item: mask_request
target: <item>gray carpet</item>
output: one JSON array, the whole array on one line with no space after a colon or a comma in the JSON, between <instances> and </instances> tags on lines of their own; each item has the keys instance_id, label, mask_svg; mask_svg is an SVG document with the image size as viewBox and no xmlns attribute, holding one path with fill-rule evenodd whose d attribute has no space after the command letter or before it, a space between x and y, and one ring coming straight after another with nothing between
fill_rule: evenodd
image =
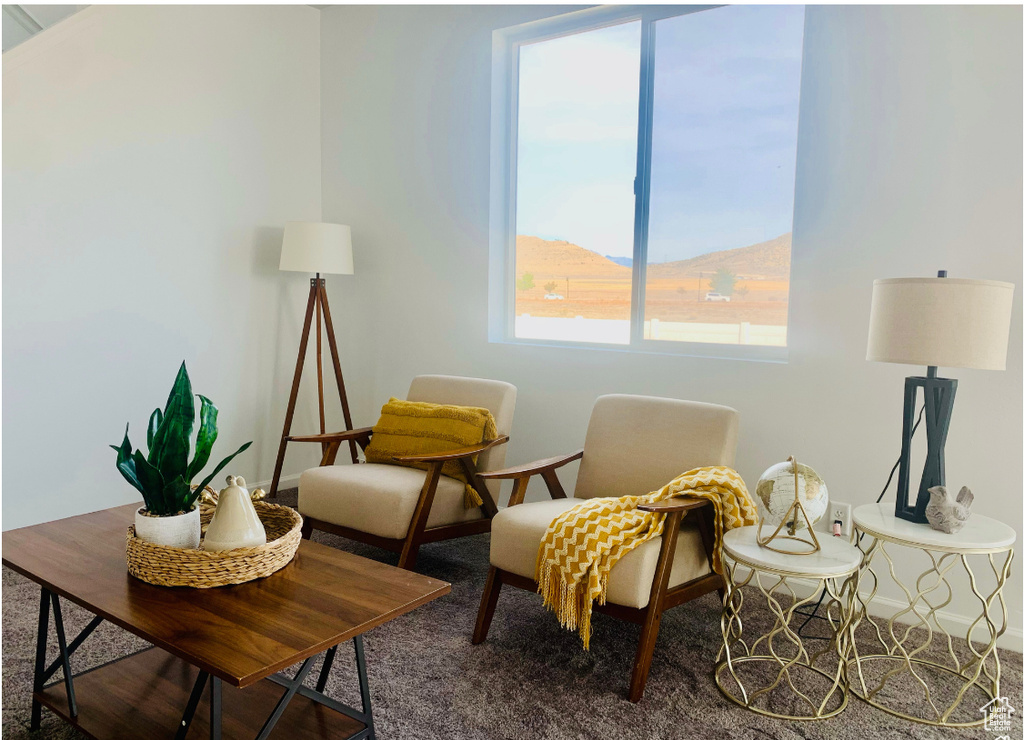
<instances>
[{"instance_id":1,"label":"gray carpet","mask_svg":"<svg viewBox=\"0 0 1024 740\"><path fill-rule=\"evenodd\" d=\"M711 678L720 640L720 605L714 593L665 614L645 698L636 706L625 699L639 628L596 613L590 653L583 651L577 637L560 629L552 615L543 612L537 595L510 588L503 591L487 643L472 647L470 638L487 568L488 535L425 546L420 553L418 571L453 583L451 594L369 632L364 639L379 738L747 738L808 739L995 738L981 728L952 731L907 722L874 709L854 698L839 717L821 722L788 722L762 717L726 701ZM27 738L38 586L5 568L2 582L3 738ZM77 671L143 647L141 641L105 622L73 657ZM351 650L340 650L326 693L348 703L359 704ZM1003 691L1014 707L1021 707L1022 655L1002 651ZM394 564L396 555L318 533L315 540ZM752 601L745 604L744 631L751 636L768 625L767 611ZM80 736L44 709L43 730L35 737L76 738ZM87 623L91 615L68 603L64 615L70 636ZM1016 719L1011 737L1020 737L1020 718ZM807 632L822 634L816 622ZM294 493L281 499L293 503Z\"/></svg>"}]
</instances>

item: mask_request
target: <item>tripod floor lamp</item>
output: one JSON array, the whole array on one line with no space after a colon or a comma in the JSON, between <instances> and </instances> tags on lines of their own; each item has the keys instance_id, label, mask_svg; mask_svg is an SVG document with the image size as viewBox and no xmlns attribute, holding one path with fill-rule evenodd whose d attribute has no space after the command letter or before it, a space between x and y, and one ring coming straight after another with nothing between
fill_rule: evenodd
<instances>
[{"instance_id":1,"label":"tripod floor lamp","mask_svg":"<svg viewBox=\"0 0 1024 740\"><path fill-rule=\"evenodd\" d=\"M346 430L353 428L324 281L320 274L354 274L350 228L346 225L312 222L287 222L284 233L279 270L315 273L311 279L302 332L294 374L269 496L274 497L277 493L298 395L314 314L319 422L319 433L325 433L325 401L324 394L322 337L325 328ZM353 441L349 446L353 462L357 460L356 446Z\"/></svg>"},{"instance_id":2,"label":"tripod floor lamp","mask_svg":"<svg viewBox=\"0 0 1024 740\"><path fill-rule=\"evenodd\" d=\"M938 376L938 367L1005 370L1014 284L988 280L947 278L944 270L935 278L907 278L875 280L873 290L868 338L867 360L927 366L926 376L913 376L905 378L901 451L895 515L908 521L924 523L931 487L945 485L944 449L958 380ZM912 484L910 458L919 389L923 398L927 451L915 501L910 500Z\"/></svg>"}]
</instances>

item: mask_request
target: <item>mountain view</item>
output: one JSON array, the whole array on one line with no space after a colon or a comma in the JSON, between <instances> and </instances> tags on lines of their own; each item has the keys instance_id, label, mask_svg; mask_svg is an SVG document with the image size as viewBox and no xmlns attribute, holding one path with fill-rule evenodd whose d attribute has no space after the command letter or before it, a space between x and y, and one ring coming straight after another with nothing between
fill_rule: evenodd
<instances>
[{"instance_id":1,"label":"mountain view","mask_svg":"<svg viewBox=\"0 0 1024 740\"><path fill-rule=\"evenodd\" d=\"M590 250L563 240L551 241L532 236L516 236L516 268L517 276L527 273L533 273L535 277L614 277L629 276L630 269L614 262L608 258Z\"/></svg>"},{"instance_id":2,"label":"mountain view","mask_svg":"<svg viewBox=\"0 0 1024 740\"><path fill-rule=\"evenodd\" d=\"M714 272L720 268L724 268L739 276L755 278L770 278L788 280L790 268L791 234L787 233L768 241L740 248L709 253L685 260L652 264L648 268L648 277L668 278L673 277L696 276L701 272Z\"/></svg>"},{"instance_id":3,"label":"mountain view","mask_svg":"<svg viewBox=\"0 0 1024 740\"><path fill-rule=\"evenodd\" d=\"M791 234L784 234L771 240L739 248L709 253L685 260L648 264L648 278L664 278L697 277L701 272L712 273L722 267L741 277L788 279L790 264ZM551 241L532 236L518 236L516 244L517 254L517 275L530 272L536 276L600 277L625 275L631 271L633 259L629 257L604 256L565 240Z\"/></svg>"},{"instance_id":4,"label":"mountain view","mask_svg":"<svg viewBox=\"0 0 1024 740\"><path fill-rule=\"evenodd\" d=\"M767 241L733 249L713 252L684 260L649 264L646 285L645 320L657 319L662 322L712 324L750 324L785 327L787 317L791 235L787 233ZM520 235L517 239L516 264L516 316L629 320L632 295L632 259L612 258L564 240L546 240L536 236ZM729 297L727 301L714 295L708 298L708 292Z\"/></svg>"}]
</instances>

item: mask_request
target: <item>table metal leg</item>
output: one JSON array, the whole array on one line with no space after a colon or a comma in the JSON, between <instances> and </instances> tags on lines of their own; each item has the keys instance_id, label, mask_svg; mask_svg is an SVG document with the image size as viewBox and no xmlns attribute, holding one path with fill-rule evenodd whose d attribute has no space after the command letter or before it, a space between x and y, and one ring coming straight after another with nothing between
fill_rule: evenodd
<instances>
[{"instance_id":1,"label":"table metal leg","mask_svg":"<svg viewBox=\"0 0 1024 740\"><path fill-rule=\"evenodd\" d=\"M327 652L325 658L316 686L316 691L322 694L325 689L327 681L330 673L337 650L337 646L333 646Z\"/></svg>"},{"instance_id":2,"label":"table metal leg","mask_svg":"<svg viewBox=\"0 0 1024 740\"><path fill-rule=\"evenodd\" d=\"M66 654L69 659L85 640L103 621L103 617L97 616L67 645ZM59 655L44 671L43 678L44 682L50 678L57 670L63 666L63 655Z\"/></svg>"},{"instance_id":3,"label":"table metal leg","mask_svg":"<svg viewBox=\"0 0 1024 740\"><path fill-rule=\"evenodd\" d=\"M357 670L359 681L363 712L367 726L366 733L366 737L371 740L375 740L375 732L372 714L372 710L365 656L362 636L358 635L353 640L357 666Z\"/></svg>"},{"instance_id":4,"label":"table metal leg","mask_svg":"<svg viewBox=\"0 0 1024 740\"><path fill-rule=\"evenodd\" d=\"M312 667L314 658L310 657L305 660L301 666L294 679L289 683L285 694L281 697L272 713L257 736L256 740L265 740L269 735L292 699L301 686L310 671Z\"/></svg>"},{"instance_id":5,"label":"table metal leg","mask_svg":"<svg viewBox=\"0 0 1024 740\"><path fill-rule=\"evenodd\" d=\"M222 736L222 683L221 679L211 675L210 686L210 740L221 740Z\"/></svg>"},{"instance_id":6,"label":"table metal leg","mask_svg":"<svg viewBox=\"0 0 1024 740\"><path fill-rule=\"evenodd\" d=\"M332 666L337 646L326 651L324 666L321 670L316 691L301 684L312 667L313 658L307 659L294 679L281 674L275 674L267 679L287 689L287 693L280 700L278 706L283 714L286 703L297 694L339 713L349 716L365 725L363 730L353 736L350 740L374 740L375 734L367 675L365 655L361 637L355 637L353 643L355 649L357 669L362 705L362 710L351 707L323 694L321 688L326 686L327 677ZM277 721L278 716L269 718L268 725Z\"/></svg>"},{"instance_id":7,"label":"table metal leg","mask_svg":"<svg viewBox=\"0 0 1024 740\"><path fill-rule=\"evenodd\" d=\"M55 674L58 669L62 669L69 713L72 718L77 717L78 712L70 661L71 656L103 621L103 617L95 616L70 643L67 642L59 596L44 587L41 590L33 687L30 729L34 731L40 728L42 704L34 696L47 688L46 681ZM47 667L46 662L49 622L52 611L59 651L57 658Z\"/></svg>"},{"instance_id":8,"label":"table metal leg","mask_svg":"<svg viewBox=\"0 0 1024 740\"><path fill-rule=\"evenodd\" d=\"M51 593L52 604L54 620L60 654L61 666L63 670L65 688L70 716L75 719L78 713L70 664L70 657L67 647L59 598L56 593Z\"/></svg>"},{"instance_id":9,"label":"table metal leg","mask_svg":"<svg viewBox=\"0 0 1024 740\"><path fill-rule=\"evenodd\" d=\"M44 677L49 619L50 593L46 588L41 588L41 593L37 633L37 638L32 701L30 730L35 731L40 728L42 706L34 695L43 690L45 679Z\"/></svg>"},{"instance_id":10,"label":"table metal leg","mask_svg":"<svg viewBox=\"0 0 1024 740\"><path fill-rule=\"evenodd\" d=\"M204 671L200 671L195 683L174 740L184 740L187 734L196 711L207 681L210 675Z\"/></svg>"}]
</instances>

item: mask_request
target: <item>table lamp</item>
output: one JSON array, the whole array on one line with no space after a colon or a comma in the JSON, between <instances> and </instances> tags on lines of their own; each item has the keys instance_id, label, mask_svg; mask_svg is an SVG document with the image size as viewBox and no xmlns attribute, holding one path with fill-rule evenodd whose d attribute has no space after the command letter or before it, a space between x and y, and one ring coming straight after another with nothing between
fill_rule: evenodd
<instances>
[{"instance_id":1,"label":"table lamp","mask_svg":"<svg viewBox=\"0 0 1024 740\"><path fill-rule=\"evenodd\" d=\"M938 377L938 366L1000 370L1005 369L1014 284L988 280L947 278L944 270L935 278L901 278L874 280L868 337L867 360L928 366L926 376L907 377L905 382L901 452L895 514L906 521L923 522L932 487L944 484L944 451L957 384L956 379ZM915 503L909 503L911 438L913 433L918 389L922 389L927 440L927 453Z\"/></svg>"},{"instance_id":2,"label":"table lamp","mask_svg":"<svg viewBox=\"0 0 1024 740\"><path fill-rule=\"evenodd\" d=\"M285 225L279 270L314 273L315 277L310 279L310 287L297 359L282 434L269 496L276 496L291 428L314 313L316 318L316 350L319 422L320 434L325 433L325 418L321 338L323 334L321 320L325 327L346 428L353 429L325 286L324 273L354 274L350 226L330 223L291 221ZM357 460L356 444L352 442L349 446L353 462Z\"/></svg>"}]
</instances>

